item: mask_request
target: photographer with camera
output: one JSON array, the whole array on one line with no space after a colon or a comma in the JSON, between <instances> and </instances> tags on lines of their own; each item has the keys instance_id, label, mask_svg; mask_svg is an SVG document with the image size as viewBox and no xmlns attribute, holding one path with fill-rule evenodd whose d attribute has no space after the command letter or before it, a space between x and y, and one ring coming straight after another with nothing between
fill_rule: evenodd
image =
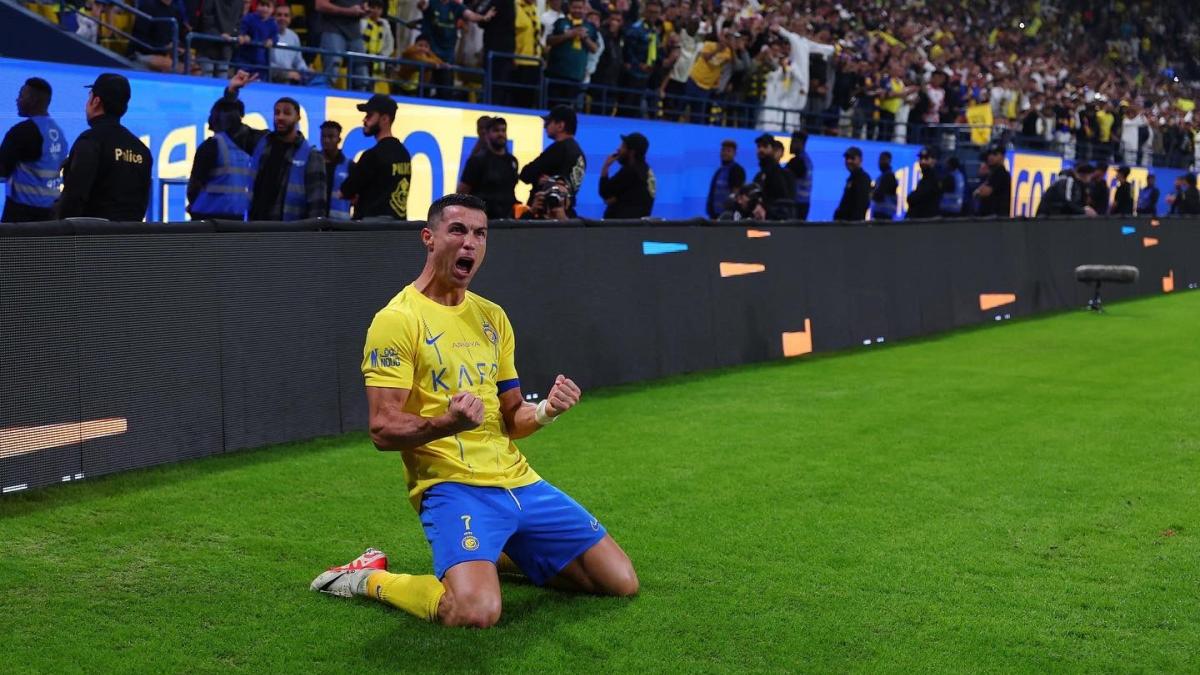
<instances>
[{"instance_id":1,"label":"photographer with camera","mask_svg":"<svg viewBox=\"0 0 1200 675\"><path fill-rule=\"evenodd\" d=\"M560 176L549 176L539 181L532 192L528 206L518 205L518 210L525 209L518 217L521 220L566 220L572 217L568 214L572 205L568 181Z\"/></svg>"},{"instance_id":2,"label":"photographer with camera","mask_svg":"<svg viewBox=\"0 0 1200 675\"><path fill-rule=\"evenodd\" d=\"M727 221L752 220L766 220L767 216L766 210L762 203L762 188L756 183L748 183L738 188L728 209L719 216L718 220Z\"/></svg>"}]
</instances>

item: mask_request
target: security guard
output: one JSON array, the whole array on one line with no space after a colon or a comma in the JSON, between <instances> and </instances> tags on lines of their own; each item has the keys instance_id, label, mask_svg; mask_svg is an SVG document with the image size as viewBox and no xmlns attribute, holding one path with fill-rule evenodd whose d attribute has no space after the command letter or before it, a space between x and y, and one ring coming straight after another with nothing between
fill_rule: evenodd
<instances>
[{"instance_id":1,"label":"security guard","mask_svg":"<svg viewBox=\"0 0 1200 675\"><path fill-rule=\"evenodd\" d=\"M870 203L871 191L871 181L866 171L862 169L862 150L855 146L850 146L843 154L845 166L849 173L840 202L834 213L834 220L843 221L864 221Z\"/></svg>"},{"instance_id":2,"label":"security guard","mask_svg":"<svg viewBox=\"0 0 1200 675\"><path fill-rule=\"evenodd\" d=\"M341 125L333 120L325 120L320 127L320 137L321 149L325 162L328 198L328 217L337 220L351 220L351 202L342 195L341 186L348 176L352 163L340 149L342 129Z\"/></svg>"},{"instance_id":3,"label":"security guard","mask_svg":"<svg viewBox=\"0 0 1200 675\"><path fill-rule=\"evenodd\" d=\"M150 200L152 159L149 149L133 134L119 123L127 110L131 92L129 81L119 74L103 73L93 83L85 105L86 115L90 129L79 135L71 149L64 172L62 194L57 210L58 218L85 217L102 218L117 221L143 221Z\"/></svg>"},{"instance_id":4,"label":"security guard","mask_svg":"<svg viewBox=\"0 0 1200 675\"><path fill-rule=\"evenodd\" d=\"M755 139L757 156L760 169L753 182L759 185L762 193L762 201L768 220L792 220L795 216L795 188L792 176L781 167L775 145L777 141L770 134L764 133Z\"/></svg>"},{"instance_id":5,"label":"security guard","mask_svg":"<svg viewBox=\"0 0 1200 675\"><path fill-rule=\"evenodd\" d=\"M7 198L1 220L5 222L33 222L53 219L53 205L61 191L61 168L67 153L66 140L61 129L47 114L52 92L47 80L35 77L27 80L20 90L17 101L18 115L27 119L11 128L0 146L0 177L8 177Z\"/></svg>"},{"instance_id":6,"label":"security guard","mask_svg":"<svg viewBox=\"0 0 1200 675\"><path fill-rule=\"evenodd\" d=\"M244 109L239 101L233 102L222 99L216 102L210 112L208 125L214 134L197 148L188 185L189 212L193 220L216 219L243 221L250 203L250 192L254 175L251 156L232 139L229 132L240 127Z\"/></svg>"},{"instance_id":7,"label":"security guard","mask_svg":"<svg viewBox=\"0 0 1200 675\"><path fill-rule=\"evenodd\" d=\"M810 209L813 178L813 165L810 155L806 152L807 133L803 131L794 131L791 138L791 150L793 156L786 165L787 170L794 176L795 184L796 218L802 221L807 220Z\"/></svg>"},{"instance_id":8,"label":"security guard","mask_svg":"<svg viewBox=\"0 0 1200 675\"><path fill-rule=\"evenodd\" d=\"M898 182L894 175L892 167L892 157L890 152L885 151L880 153L878 160L880 175L874 185L870 210L873 221L891 221L896 218L898 207Z\"/></svg>"},{"instance_id":9,"label":"security guard","mask_svg":"<svg viewBox=\"0 0 1200 675\"><path fill-rule=\"evenodd\" d=\"M344 198L354 200L354 219L359 220L405 220L407 216L407 204L412 175L411 156L401 141L392 135L392 127L398 105L387 95L375 94L367 101L356 106L358 110L365 113L362 130L363 135L376 139L376 145L362 153L350 168L348 177L342 182L340 189Z\"/></svg>"},{"instance_id":10,"label":"security guard","mask_svg":"<svg viewBox=\"0 0 1200 675\"><path fill-rule=\"evenodd\" d=\"M959 160L955 157L950 157L946 164L946 173L942 180L942 195L940 207L941 215L945 217L959 217L965 215L964 211L966 204L966 178Z\"/></svg>"},{"instance_id":11,"label":"security guard","mask_svg":"<svg viewBox=\"0 0 1200 675\"><path fill-rule=\"evenodd\" d=\"M649 141L645 136L637 132L621 136L621 143L616 152L607 157L602 167L598 193L606 205L603 217L607 219L633 219L650 217L657 189L655 175L646 160L646 155L649 149ZM622 167L613 177L609 177L610 165L618 162Z\"/></svg>"},{"instance_id":12,"label":"security guard","mask_svg":"<svg viewBox=\"0 0 1200 675\"><path fill-rule=\"evenodd\" d=\"M1139 216L1144 215L1157 216L1157 209L1160 196L1160 191L1156 186L1156 178L1155 174L1148 174L1146 180L1146 186L1138 192L1136 211Z\"/></svg>"},{"instance_id":13,"label":"security guard","mask_svg":"<svg viewBox=\"0 0 1200 675\"><path fill-rule=\"evenodd\" d=\"M942 194L942 188L936 172L936 158L931 148L923 148L918 155L921 177L916 187L908 196L907 219L920 219L935 218L940 215L940 206Z\"/></svg>"}]
</instances>

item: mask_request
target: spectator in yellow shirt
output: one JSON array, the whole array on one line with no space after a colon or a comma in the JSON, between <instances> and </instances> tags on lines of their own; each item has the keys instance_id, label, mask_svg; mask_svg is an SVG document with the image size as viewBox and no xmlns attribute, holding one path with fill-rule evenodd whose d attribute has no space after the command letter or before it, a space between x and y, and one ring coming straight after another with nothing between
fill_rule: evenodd
<instances>
[{"instance_id":1,"label":"spectator in yellow shirt","mask_svg":"<svg viewBox=\"0 0 1200 675\"><path fill-rule=\"evenodd\" d=\"M428 83L431 79L431 73L433 68L446 68L447 64L432 51L429 35L422 34L417 37L415 43L404 50L400 58L404 61L412 61L427 64L425 68L406 63L400 66L397 75L401 81L400 87L404 93L411 95L420 95L420 82Z\"/></svg>"},{"instance_id":2,"label":"spectator in yellow shirt","mask_svg":"<svg viewBox=\"0 0 1200 675\"><path fill-rule=\"evenodd\" d=\"M722 70L734 57L730 45L733 40L733 32L727 29L718 34L715 40L708 40L701 47L693 64L685 89L691 124L702 124L707 116L709 101L721 78Z\"/></svg>"},{"instance_id":3,"label":"spectator in yellow shirt","mask_svg":"<svg viewBox=\"0 0 1200 675\"><path fill-rule=\"evenodd\" d=\"M515 29L515 53L519 56L530 57L530 60L514 59L513 82L521 86L512 88L508 95L509 103L524 107L534 107L538 98L537 86L541 68L540 62L535 60L542 56L541 36L543 31L537 3L531 0L510 0L516 2Z\"/></svg>"}]
</instances>

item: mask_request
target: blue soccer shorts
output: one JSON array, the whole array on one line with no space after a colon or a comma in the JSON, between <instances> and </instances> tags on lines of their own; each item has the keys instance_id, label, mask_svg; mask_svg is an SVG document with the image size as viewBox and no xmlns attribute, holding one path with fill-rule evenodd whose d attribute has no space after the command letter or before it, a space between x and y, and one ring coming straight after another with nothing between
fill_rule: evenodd
<instances>
[{"instance_id":1,"label":"blue soccer shorts","mask_svg":"<svg viewBox=\"0 0 1200 675\"><path fill-rule=\"evenodd\" d=\"M420 518L432 550L435 575L441 579L450 568L463 562L480 561L496 562L502 552L506 553L536 585L544 585L572 561L601 540L607 532L590 513L570 497L546 481L539 481L533 484L513 489L477 486L446 482L434 485L423 493Z\"/></svg>"}]
</instances>

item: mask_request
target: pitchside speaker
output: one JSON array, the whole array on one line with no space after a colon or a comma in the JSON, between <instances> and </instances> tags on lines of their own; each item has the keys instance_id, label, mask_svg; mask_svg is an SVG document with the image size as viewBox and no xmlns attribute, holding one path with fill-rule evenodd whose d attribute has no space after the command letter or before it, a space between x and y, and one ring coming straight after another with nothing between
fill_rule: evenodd
<instances>
[{"instance_id":1,"label":"pitchside speaker","mask_svg":"<svg viewBox=\"0 0 1200 675\"><path fill-rule=\"evenodd\" d=\"M1103 312L1101 296L1101 286L1103 282L1128 284L1137 282L1139 275L1139 271L1136 267L1125 265L1082 265L1075 268L1075 275L1077 280L1084 283L1094 283L1094 293L1092 299L1088 301L1087 309L1092 311Z\"/></svg>"}]
</instances>

